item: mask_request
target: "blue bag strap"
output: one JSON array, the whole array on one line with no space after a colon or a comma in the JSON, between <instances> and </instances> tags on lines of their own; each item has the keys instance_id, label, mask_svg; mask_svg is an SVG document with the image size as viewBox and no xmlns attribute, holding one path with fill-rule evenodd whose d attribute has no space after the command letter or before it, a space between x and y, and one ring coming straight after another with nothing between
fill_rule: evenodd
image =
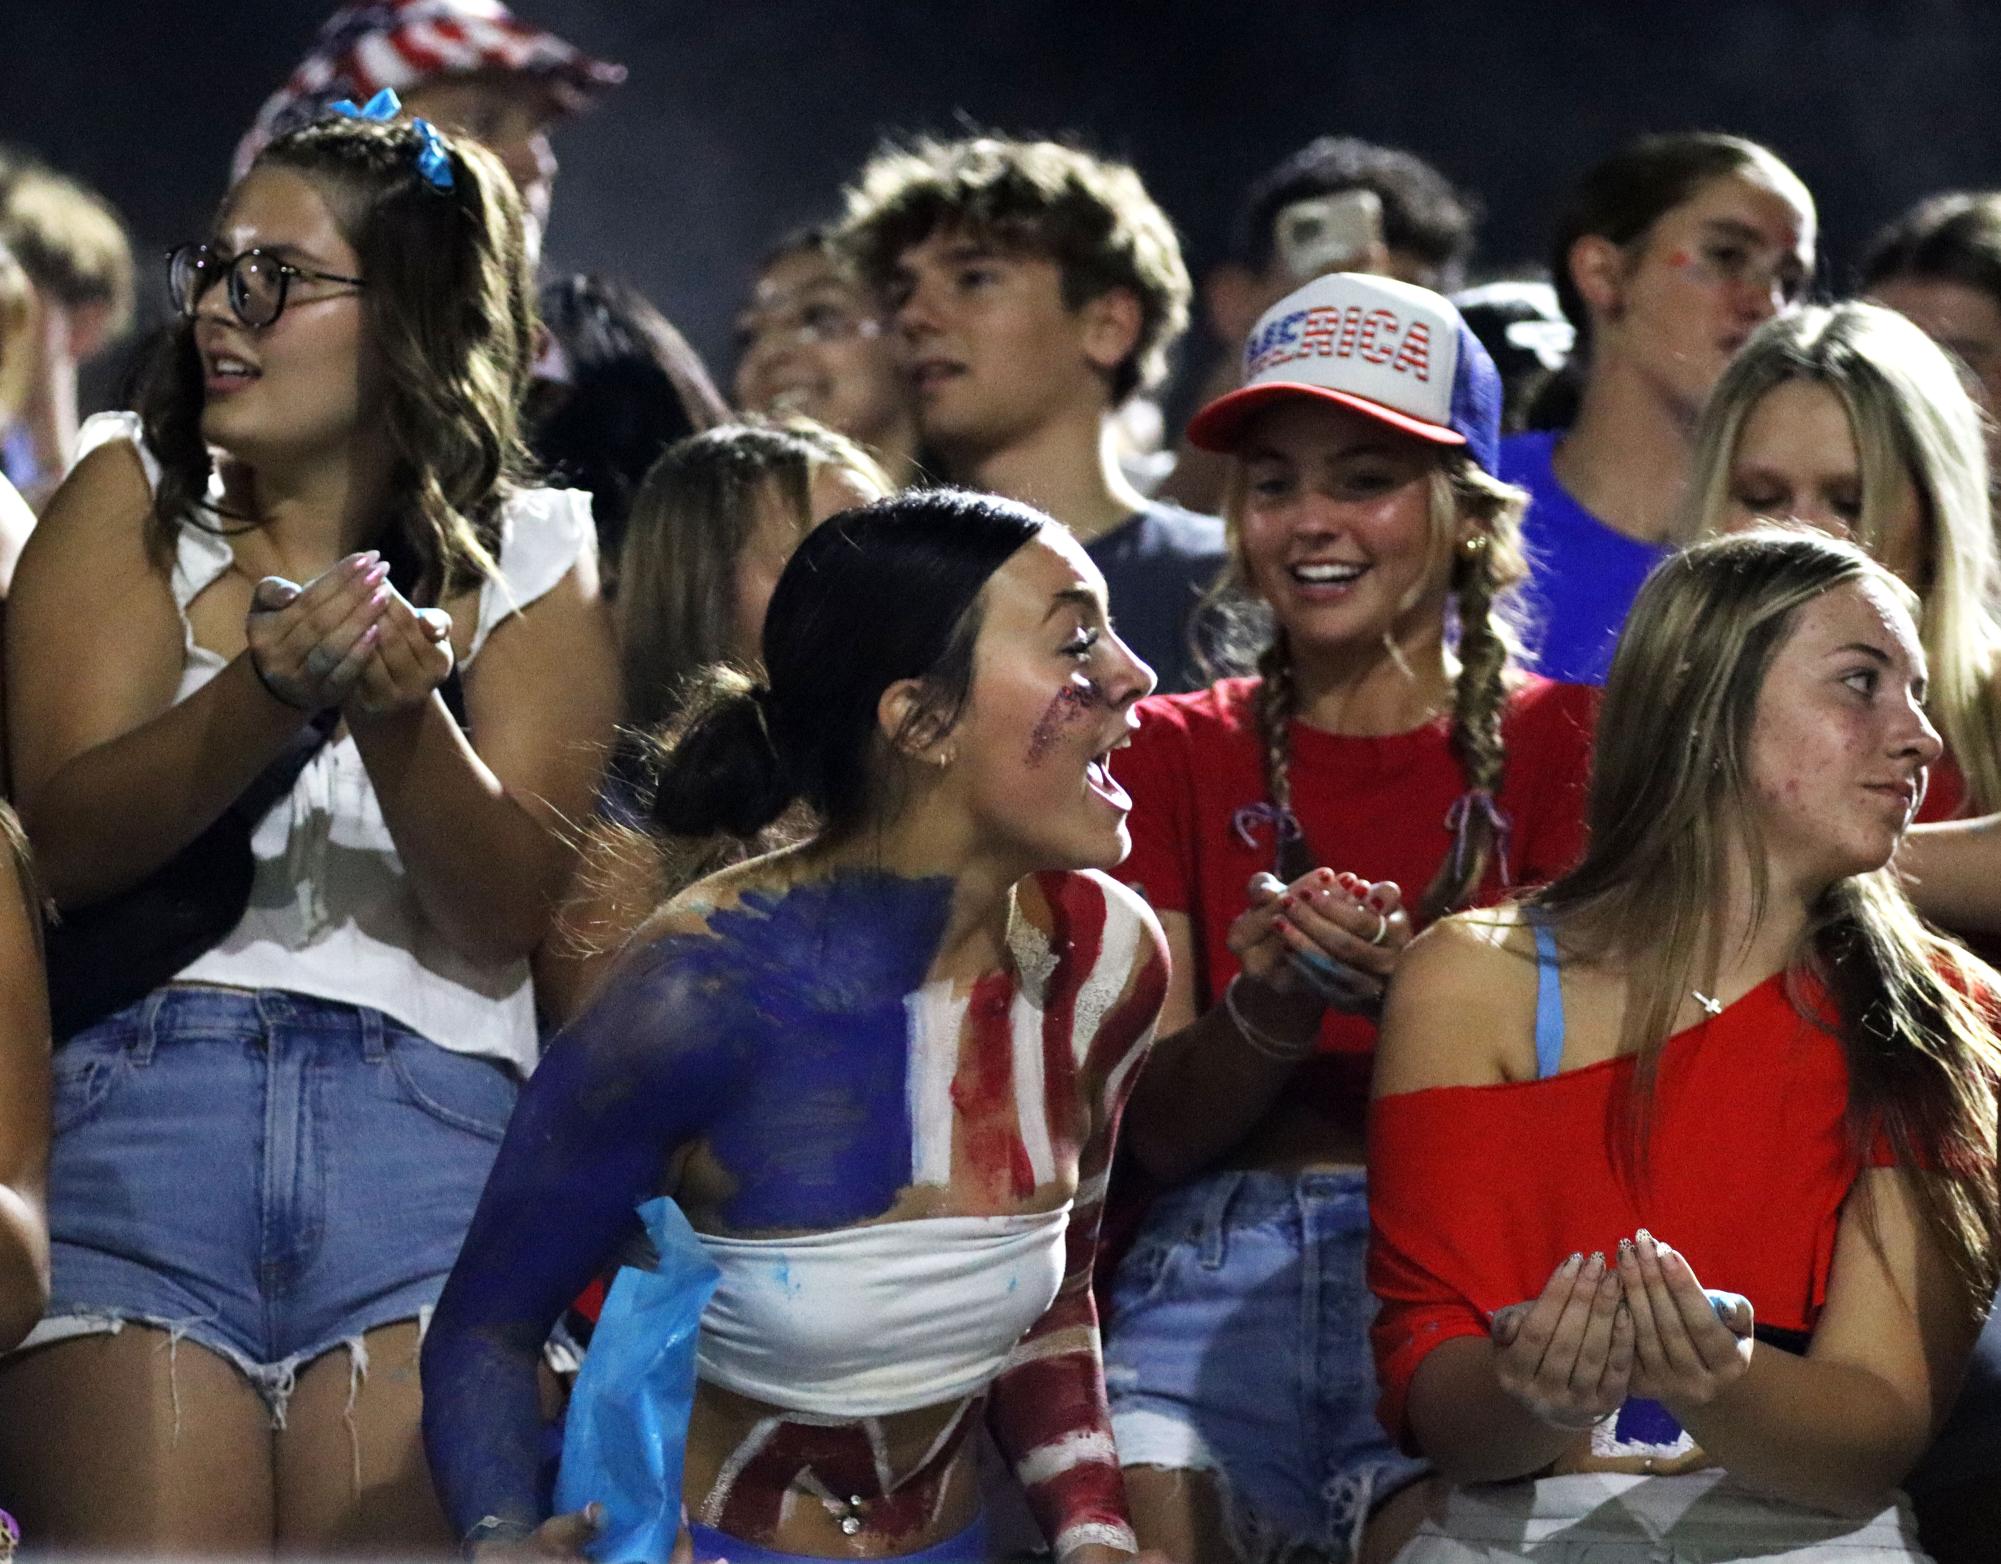
<instances>
[{"instance_id":1,"label":"blue bag strap","mask_svg":"<svg viewBox=\"0 0 2001 1564\"><path fill-rule=\"evenodd\" d=\"M1538 1080L1547 1079L1559 1072L1565 1028L1558 953L1553 931L1538 909L1531 909L1526 916L1537 948L1537 995L1535 1033Z\"/></svg>"}]
</instances>

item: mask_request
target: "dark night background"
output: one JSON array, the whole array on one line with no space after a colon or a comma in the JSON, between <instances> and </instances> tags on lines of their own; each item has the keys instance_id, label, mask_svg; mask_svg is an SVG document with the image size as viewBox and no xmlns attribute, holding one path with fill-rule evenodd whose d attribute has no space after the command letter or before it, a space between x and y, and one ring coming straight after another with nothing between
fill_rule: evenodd
<instances>
[{"instance_id":1,"label":"dark night background","mask_svg":"<svg viewBox=\"0 0 2001 1564\"><path fill-rule=\"evenodd\" d=\"M1196 271L1219 255L1237 191L1247 179L1315 134L1336 130L1412 147L1483 197L1489 210L1477 264L1503 266L1540 257L1557 202L1577 170L1634 132L1697 126L1732 129L1772 144L1820 196L1827 275L1839 285L1871 228L1918 196L1945 187L2001 184L2001 5L1968 0L1704 0L1544 4L1062 0L518 0L521 13L630 68L628 84L556 140L562 163L547 263L626 275L651 293L726 375L729 317L754 257L786 228L831 212L840 183L884 132L974 123L1009 130L1064 131L1135 162L1184 235ZM294 0L0 0L0 140L26 144L98 186L123 209L140 243L156 308L155 254L200 230L219 195L234 139L303 51L330 4Z\"/></svg>"}]
</instances>

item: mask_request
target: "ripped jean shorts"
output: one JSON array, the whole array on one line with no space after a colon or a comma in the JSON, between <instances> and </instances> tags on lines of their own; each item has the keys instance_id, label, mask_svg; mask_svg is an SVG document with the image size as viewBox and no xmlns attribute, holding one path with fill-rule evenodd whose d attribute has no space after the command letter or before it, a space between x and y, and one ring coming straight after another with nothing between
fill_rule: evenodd
<instances>
[{"instance_id":1,"label":"ripped jean shorts","mask_svg":"<svg viewBox=\"0 0 2001 1564\"><path fill-rule=\"evenodd\" d=\"M1339 1561L1349 1558L1372 1506L1427 1469L1395 1449L1374 1417L1377 1386L1368 1334L1377 1308L1363 1275L1369 1233L1365 1174L1358 1169L1303 1173L1221 1172L1177 1188L1155 1202L1109 1288L1104 1359L1113 1426L1122 1464L1212 1472L1223 1490L1225 1514L1240 1559L1264 1564L1300 1554Z\"/></svg>"},{"instance_id":2,"label":"ripped jean shorts","mask_svg":"<svg viewBox=\"0 0 2001 1564\"><path fill-rule=\"evenodd\" d=\"M440 1048L376 1010L285 992L179 985L160 989L60 1046L54 1057L53 1126L48 1194L53 1270L51 1308L20 1350L142 1322L203 1346L234 1363L260 1391L280 1426L297 1369L342 1345L362 1370L361 1337L386 1323L427 1319L454 1262L519 1090L506 1065Z\"/></svg>"}]
</instances>

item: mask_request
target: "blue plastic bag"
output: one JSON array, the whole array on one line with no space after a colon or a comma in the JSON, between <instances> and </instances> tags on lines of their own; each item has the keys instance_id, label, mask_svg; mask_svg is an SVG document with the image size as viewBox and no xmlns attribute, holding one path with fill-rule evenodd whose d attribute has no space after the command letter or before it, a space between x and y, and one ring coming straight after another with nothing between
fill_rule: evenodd
<instances>
[{"instance_id":1,"label":"blue plastic bag","mask_svg":"<svg viewBox=\"0 0 2001 1564\"><path fill-rule=\"evenodd\" d=\"M605 1523L585 1551L601 1564L664 1564L674 1549L680 1526L683 1459L693 1396L699 1321L720 1275L678 1207L666 1197L642 1203L637 1210L659 1256L652 1271L621 1267L609 1291L569 1403L555 1494L555 1513L568 1514L595 1500L605 1506Z\"/></svg>"}]
</instances>

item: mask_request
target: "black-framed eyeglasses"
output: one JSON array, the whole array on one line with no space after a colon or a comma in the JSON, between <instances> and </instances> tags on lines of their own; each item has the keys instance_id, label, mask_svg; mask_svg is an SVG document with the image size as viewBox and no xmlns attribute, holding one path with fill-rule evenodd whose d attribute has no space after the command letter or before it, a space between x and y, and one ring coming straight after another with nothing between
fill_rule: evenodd
<instances>
[{"instance_id":1,"label":"black-framed eyeglasses","mask_svg":"<svg viewBox=\"0 0 2001 1564\"><path fill-rule=\"evenodd\" d=\"M340 283L357 289L367 286L363 279L296 267L256 247L228 257L206 243L183 243L167 254L169 289L174 306L183 317L194 319L202 297L219 281L226 280L226 298L238 321L250 329L262 329L274 323L285 309L290 281L295 278Z\"/></svg>"}]
</instances>

